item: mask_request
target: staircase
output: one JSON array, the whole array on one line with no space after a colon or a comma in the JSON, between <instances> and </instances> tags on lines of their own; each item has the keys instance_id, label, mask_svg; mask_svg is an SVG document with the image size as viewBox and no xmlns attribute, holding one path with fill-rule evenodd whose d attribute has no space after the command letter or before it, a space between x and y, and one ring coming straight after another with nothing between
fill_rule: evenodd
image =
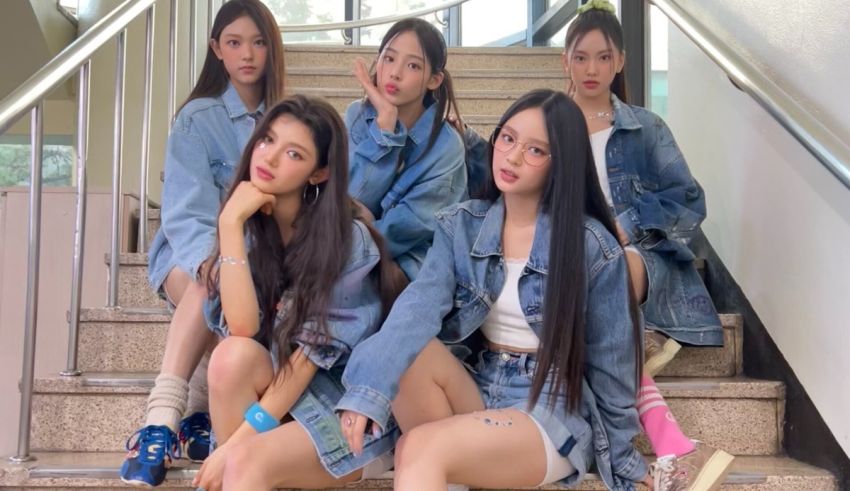
<instances>
[{"instance_id":1,"label":"staircase","mask_svg":"<svg viewBox=\"0 0 850 491\"><path fill-rule=\"evenodd\" d=\"M0 463L0 488L69 490L81 488L124 489L116 473L123 458L125 441L142 423L146 399L160 362L170 317L161 300L149 290L146 278L147 257L142 254L121 254L119 309L91 308L82 312L79 364L85 375L75 378L51 377L36 380L31 444L38 460L21 466ZM785 391L782 383L748 378L742 373L742 319L735 314L722 314L725 345L721 348L684 348L657 381L686 434L738 455L723 490L838 490L834 477L828 472L785 457L783 442ZM563 88L559 49L533 48L451 48L448 67L454 78L462 117L483 135L488 135L507 106L525 91L536 87ZM292 91L323 96L341 111L362 93L349 70L355 56L373 57L375 48L289 46L287 50L288 84ZM197 466L182 462L171 471L162 489L189 489ZM348 486L343 489L392 489L390 478ZM587 490L605 489L599 477L591 475L578 489ZM149 212L151 232L159 226L159 209ZM637 444L645 454L650 450L643 437Z\"/></svg>"}]
</instances>

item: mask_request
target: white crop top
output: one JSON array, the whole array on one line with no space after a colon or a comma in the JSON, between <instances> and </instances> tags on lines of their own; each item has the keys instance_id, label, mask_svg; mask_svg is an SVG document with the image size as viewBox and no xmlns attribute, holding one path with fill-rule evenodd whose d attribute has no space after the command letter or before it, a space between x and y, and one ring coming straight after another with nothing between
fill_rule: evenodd
<instances>
[{"instance_id":1,"label":"white crop top","mask_svg":"<svg viewBox=\"0 0 850 491\"><path fill-rule=\"evenodd\" d=\"M527 322L521 307L518 294L518 282L527 260L511 260L505 259L506 279L503 289L493 305L481 328L483 333L487 340L493 343L525 350L537 350L539 343L539 339Z\"/></svg>"},{"instance_id":2,"label":"white crop top","mask_svg":"<svg viewBox=\"0 0 850 491\"><path fill-rule=\"evenodd\" d=\"M609 207L613 208L613 203L607 171L607 164L606 149L607 143L613 130L613 126L596 132L590 135L591 145L599 182L607 203Z\"/></svg>"}]
</instances>

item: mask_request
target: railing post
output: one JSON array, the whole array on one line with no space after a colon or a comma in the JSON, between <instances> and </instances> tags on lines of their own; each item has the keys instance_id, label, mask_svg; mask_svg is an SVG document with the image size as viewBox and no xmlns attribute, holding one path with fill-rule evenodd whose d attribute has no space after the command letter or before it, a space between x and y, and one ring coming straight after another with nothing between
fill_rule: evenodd
<instances>
[{"instance_id":1,"label":"railing post","mask_svg":"<svg viewBox=\"0 0 850 491\"><path fill-rule=\"evenodd\" d=\"M189 36L190 40L189 47L189 86L193 87L196 81L197 43L197 0L189 0L190 9L189 18L190 16Z\"/></svg>"},{"instance_id":2,"label":"railing post","mask_svg":"<svg viewBox=\"0 0 850 491\"><path fill-rule=\"evenodd\" d=\"M460 4L447 9L446 13L447 23L447 32L448 34L447 45L451 47L461 46L462 40L462 17Z\"/></svg>"},{"instance_id":3,"label":"railing post","mask_svg":"<svg viewBox=\"0 0 850 491\"><path fill-rule=\"evenodd\" d=\"M630 103L639 106L644 106L648 101L647 95L648 81L647 73L649 68L649 43L648 39L649 7L649 1L622 1L621 6L621 18L624 34L624 41L628 54L625 68L626 82Z\"/></svg>"},{"instance_id":4,"label":"railing post","mask_svg":"<svg viewBox=\"0 0 850 491\"><path fill-rule=\"evenodd\" d=\"M147 12L146 23L145 66L142 131L141 154L140 188L139 193L140 205L138 239L137 251L142 253L147 250L148 181L149 173L150 129L150 122L152 98L152 64L154 33L155 5L152 5Z\"/></svg>"},{"instance_id":5,"label":"railing post","mask_svg":"<svg viewBox=\"0 0 850 491\"><path fill-rule=\"evenodd\" d=\"M33 389L37 322L37 312L39 277L41 208L42 186L43 127L43 103L39 102L31 111L31 146L30 187L27 276L25 331L24 338L23 361L21 384L21 397L17 454L9 459L13 462L20 463L35 459L29 453L30 447L31 409Z\"/></svg>"},{"instance_id":6,"label":"railing post","mask_svg":"<svg viewBox=\"0 0 850 491\"><path fill-rule=\"evenodd\" d=\"M85 232L87 200L87 179L86 172L89 116L90 60L80 67L79 78L77 120L77 200L71 298L69 314L69 330L68 351L66 369L59 373L63 376L77 376L81 373L78 369L78 339L82 289L82 282L84 258Z\"/></svg>"},{"instance_id":7,"label":"railing post","mask_svg":"<svg viewBox=\"0 0 850 491\"><path fill-rule=\"evenodd\" d=\"M170 126L170 122L176 110L176 94L177 64L176 39L178 16L178 11L177 0L171 0L170 5L169 34L169 66L168 99L168 111L167 118Z\"/></svg>"},{"instance_id":8,"label":"railing post","mask_svg":"<svg viewBox=\"0 0 850 491\"><path fill-rule=\"evenodd\" d=\"M345 0L345 20L347 21L360 20L361 16L361 0ZM350 39L350 44L354 46L359 46L361 43L361 32L360 28L353 28L351 29L345 29L343 34L345 38Z\"/></svg>"},{"instance_id":9,"label":"railing post","mask_svg":"<svg viewBox=\"0 0 850 491\"><path fill-rule=\"evenodd\" d=\"M107 306L114 308L118 306L118 279L120 259L119 242L119 225L121 214L121 195L122 161L124 106L124 94L126 59L126 28L117 37L116 75L114 112L113 143L112 207L109 288Z\"/></svg>"}]
</instances>

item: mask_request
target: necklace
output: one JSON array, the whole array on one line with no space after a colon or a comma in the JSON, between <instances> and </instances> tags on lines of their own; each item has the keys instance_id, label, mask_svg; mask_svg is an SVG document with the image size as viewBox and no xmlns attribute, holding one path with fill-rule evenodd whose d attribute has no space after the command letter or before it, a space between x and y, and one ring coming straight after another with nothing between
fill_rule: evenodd
<instances>
[{"instance_id":1,"label":"necklace","mask_svg":"<svg viewBox=\"0 0 850 491\"><path fill-rule=\"evenodd\" d=\"M613 111L601 111L596 113L585 114L586 119L590 121L590 120L601 119L605 118L613 121Z\"/></svg>"}]
</instances>

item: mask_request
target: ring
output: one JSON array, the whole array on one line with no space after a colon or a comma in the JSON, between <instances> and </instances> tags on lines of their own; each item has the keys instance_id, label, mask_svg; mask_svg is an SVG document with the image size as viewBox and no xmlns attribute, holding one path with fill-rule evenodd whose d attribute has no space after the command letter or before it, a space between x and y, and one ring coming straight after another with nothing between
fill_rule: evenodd
<instances>
[{"instance_id":1,"label":"ring","mask_svg":"<svg viewBox=\"0 0 850 491\"><path fill-rule=\"evenodd\" d=\"M347 417L345 422L347 427L351 427L353 425L353 421L351 417Z\"/></svg>"}]
</instances>

